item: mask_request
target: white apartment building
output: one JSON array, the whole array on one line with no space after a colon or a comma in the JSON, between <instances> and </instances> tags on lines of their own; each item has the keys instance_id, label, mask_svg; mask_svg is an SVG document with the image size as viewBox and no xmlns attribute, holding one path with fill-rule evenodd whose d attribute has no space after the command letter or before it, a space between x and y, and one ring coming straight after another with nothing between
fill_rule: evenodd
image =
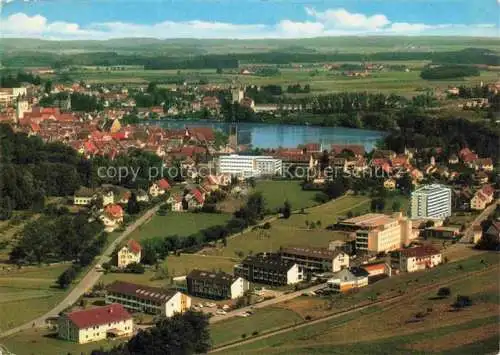
<instances>
[{"instance_id":1,"label":"white apartment building","mask_svg":"<svg viewBox=\"0 0 500 355\"><path fill-rule=\"evenodd\" d=\"M140 312L171 317L177 313L183 313L191 307L191 298L179 291L147 286L120 281L116 281L107 287L106 300L107 304L117 303L122 305L127 309L136 312Z\"/></svg>"},{"instance_id":2,"label":"white apartment building","mask_svg":"<svg viewBox=\"0 0 500 355\"><path fill-rule=\"evenodd\" d=\"M282 160L274 158L270 156L249 156L232 154L234 155L221 156L219 159L218 170L219 174L229 174L244 178L267 176L280 175L282 174Z\"/></svg>"},{"instance_id":3,"label":"white apartment building","mask_svg":"<svg viewBox=\"0 0 500 355\"><path fill-rule=\"evenodd\" d=\"M19 97L17 96L23 96L27 95L27 88L23 87L18 87L20 88L1 88L0 91L0 105L6 106L11 105L15 102L14 101Z\"/></svg>"},{"instance_id":4,"label":"white apartment building","mask_svg":"<svg viewBox=\"0 0 500 355\"><path fill-rule=\"evenodd\" d=\"M439 218L443 219L451 215L452 209L452 193L451 189L442 185L433 184L421 187L412 193L411 204L411 216L413 219L420 218Z\"/></svg>"}]
</instances>

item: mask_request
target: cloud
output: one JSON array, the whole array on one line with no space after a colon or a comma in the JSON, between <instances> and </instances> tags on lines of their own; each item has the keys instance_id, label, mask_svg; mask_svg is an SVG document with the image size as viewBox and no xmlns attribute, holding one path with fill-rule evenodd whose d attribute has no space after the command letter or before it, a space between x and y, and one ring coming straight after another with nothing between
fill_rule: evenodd
<instances>
[{"instance_id":1,"label":"cloud","mask_svg":"<svg viewBox=\"0 0 500 355\"><path fill-rule=\"evenodd\" d=\"M273 25L255 24L237 24L222 22L197 20L176 22L172 21L165 21L152 24L138 24L119 21L115 22L93 23L83 26L76 23L60 21L52 22L42 15L36 15L30 16L23 13L15 13L5 18L0 18L0 31L3 37L27 37L61 39L103 39L133 37L173 38L222 38L241 39L264 38L293 38L350 35L416 35L420 34L437 35L497 36L499 28L494 24L478 24L474 25L452 24L436 24L393 22L382 14L369 15L358 13L352 13L343 8L318 11L313 8L305 8L305 14L309 16L311 20L301 21L293 21L289 19L284 19ZM4 3L16 0L0 0Z\"/></svg>"},{"instance_id":2,"label":"cloud","mask_svg":"<svg viewBox=\"0 0 500 355\"><path fill-rule=\"evenodd\" d=\"M369 16L359 13L351 13L342 8L338 9L330 9L323 12L317 11L313 8L306 8L306 13L310 16L314 17L319 21L325 24L327 27L337 29L347 29L370 30L374 30L382 28L390 23L389 19L384 14L377 14Z\"/></svg>"}]
</instances>

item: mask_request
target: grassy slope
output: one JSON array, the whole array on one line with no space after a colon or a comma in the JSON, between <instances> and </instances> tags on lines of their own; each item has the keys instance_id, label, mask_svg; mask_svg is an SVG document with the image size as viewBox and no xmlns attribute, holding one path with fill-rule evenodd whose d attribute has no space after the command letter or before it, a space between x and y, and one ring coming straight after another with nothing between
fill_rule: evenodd
<instances>
[{"instance_id":1,"label":"grassy slope","mask_svg":"<svg viewBox=\"0 0 500 355\"><path fill-rule=\"evenodd\" d=\"M285 199L289 201L293 210L310 207L318 204L314 201L314 197L317 192L315 191L303 191L298 181L278 181L264 180L262 181L258 181L255 190L262 193L266 201L266 207L271 210L275 210L283 206Z\"/></svg>"}]
</instances>

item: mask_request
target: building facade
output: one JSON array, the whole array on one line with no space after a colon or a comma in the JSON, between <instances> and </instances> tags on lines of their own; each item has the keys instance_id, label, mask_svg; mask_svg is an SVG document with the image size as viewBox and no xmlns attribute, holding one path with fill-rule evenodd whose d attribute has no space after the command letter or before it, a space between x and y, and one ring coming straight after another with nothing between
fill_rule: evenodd
<instances>
[{"instance_id":1,"label":"building facade","mask_svg":"<svg viewBox=\"0 0 500 355\"><path fill-rule=\"evenodd\" d=\"M378 253L382 252L386 252L399 249L403 245L408 245L412 237L412 225L411 221L400 213L395 213L391 216L383 214L370 213L364 215L345 220L337 224L342 229L355 232L356 236L356 250L361 251Z\"/></svg>"},{"instance_id":2,"label":"building facade","mask_svg":"<svg viewBox=\"0 0 500 355\"><path fill-rule=\"evenodd\" d=\"M361 268L350 268L348 269L344 269L340 271L333 277L327 281L327 285L329 289L335 292L346 292L355 289L367 286L368 282L369 273L365 270Z\"/></svg>"},{"instance_id":3,"label":"building facade","mask_svg":"<svg viewBox=\"0 0 500 355\"><path fill-rule=\"evenodd\" d=\"M235 299L243 296L246 291L249 290L249 282L242 277L235 276L222 272L213 272L195 269L190 272L186 277L188 293L191 295L204 298L217 299Z\"/></svg>"},{"instance_id":4,"label":"building facade","mask_svg":"<svg viewBox=\"0 0 500 355\"><path fill-rule=\"evenodd\" d=\"M134 240L129 240L127 244L121 248L118 252L117 259L117 266L120 268L125 268L129 265L135 263L140 263L142 253L142 249L139 243Z\"/></svg>"},{"instance_id":5,"label":"building facade","mask_svg":"<svg viewBox=\"0 0 500 355\"><path fill-rule=\"evenodd\" d=\"M451 215L452 209L452 192L450 188L436 184L432 184L421 187L412 193L411 202L411 218L441 218L443 219Z\"/></svg>"},{"instance_id":6,"label":"building facade","mask_svg":"<svg viewBox=\"0 0 500 355\"><path fill-rule=\"evenodd\" d=\"M281 175L282 173L282 162L280 159L276 159L270 156L251 156L237 155L236 154L219 157L218 166L218 173L223 174L229 174L244 178L255 177Z\"/></svg>"},{"instance_id":7,"label":"building facade","mask_svg":"<svg viewBox=\"0 0 500 355\"><path fill-rule=\"evenodd\" d=\"M117 303L122 305L127 309L133 311L165 316L170 317L177 313L183 313L191 307L191 298L188 296L176 290L168 290L160 288L141 285L120 281L116 281L107 287L106 298L106 303L109 304Z\"/></svg>"},{"instance_id":8,"label":"building facade","mask_svg":"<svg viewBox=\"0 0 500 355\"><path fill-rule=\"evenodd\" d=\"M345 267L349 267L349 255L339 250L331 250L322 248L300 247L287 247L280 250L281 259L296 263L301 266L306 270L310 272L326 272L324 271L335 272L339 271Z\"/></svg>"},{"instance_id":9,"label":"building facade","mask_svg":"<svg viewBox=\"0 0 500 355\"><path fill-rule=\"evenodd\" d=\"M234 270L234 274L253 282L274 285L285 285L298 283L304 280L304 269L296 263L292 261L282 259L280 254L264 253L246 257L241 263L235 266Z\"/></svg>"},{"instance_id":10,"label":"building facade","mask_svg":"<svg viewBox=\"0 0 500 355\"><path fill-rule=\"evenodd\" d=\"M440 252L431 246L421 246L419 247L405 249L400 251L400 256L399 261L400 271L409 272L413 272L430 268L432 268L442 263L442 256Z\"/></svg>"},{"instance_id":11,"label":"building facade","mask_svg":"<svg viewBox=\"0 0 500 355\"><path fill-rule=\"evenodd\" d=\"M61 315L58 320L58 337L63 339L81 344L103 340L108 338L119 337L125 337L133 335L133 318L121 304L111 304L106 306L85 310L72 312Z\"/></svg>"}]
</instances>

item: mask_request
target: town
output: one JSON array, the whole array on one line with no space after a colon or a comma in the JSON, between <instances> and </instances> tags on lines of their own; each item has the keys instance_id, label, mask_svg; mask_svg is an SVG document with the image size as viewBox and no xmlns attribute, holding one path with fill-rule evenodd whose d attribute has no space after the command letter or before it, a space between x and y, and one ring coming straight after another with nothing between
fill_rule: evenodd
<instances>
[{"instance_id":1,"label":"town","mask_svg":"<svg viewBox=\"0 0 500 355\"><path fill-rule=\"evenodd\" d=\"M441 38L444 48L432 55L422 50L373 52L374 61L357 52L297 54L303 61L289 60L284 49L254 54L251 40L242 52L207 54L201 64L187 56L183 64L169 57L151 57L142 65L127 51L95 64L85 51L79 54L41 51L47 57L14 65L8 61L26 55L14 38L0 73L0 355L121 354L269 353L272 349L295 354L324 353L492 353L498 350L498 252L500 248L499 159L500 155L498 49L481 51ZM415 75L415 87L377 89L384 80ZM329 81L346 86L333 89L321 85Z\"/></svg>"}]
</instances>

